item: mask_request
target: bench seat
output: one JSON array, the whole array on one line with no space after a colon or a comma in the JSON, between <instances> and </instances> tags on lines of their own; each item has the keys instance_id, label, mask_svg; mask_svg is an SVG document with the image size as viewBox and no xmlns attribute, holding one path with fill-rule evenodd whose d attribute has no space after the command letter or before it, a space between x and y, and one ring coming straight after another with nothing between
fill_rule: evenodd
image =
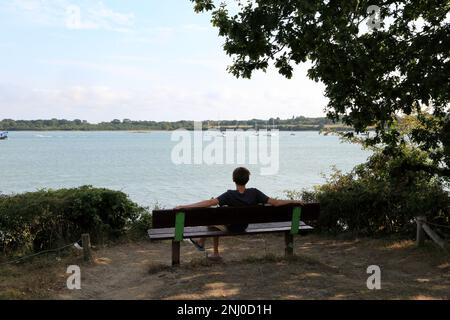
<instances>
[{"instance_id":1,"label":"bench seat","mask_svg":"<svg viewBox=\"0 0 450 320\"><path fill-rule=\"evenodd\" d=\"M184 232L184 238L199 238L219 236L221 237L225 236L248 235L263 233L274 233L286 231L291 231L291 221L287 221L285 222L259 223L249 224L248 228L242 232L231 232L211 229L205 226L185 227ZM148 234L151 240L169 240L174 238L175 228L162 228L160 229L149 229ZM307 225L303 222L300 222L299 230L302 232L313 230L313 227Z\"/></svg>"},{"instance_id":2,"label":"bench seat","mask_svg":"<svg viewBox=\"0 0 450 320\"><path fill-rule=\"evenodd\" d=\"M180 244L184 239L193 238L222 237L227 236L250 235L268 233L285 233L285 256L292 256L294 247L294 235L301 234L313 230L320 213L320 205L316 203L292 204L276 207L264 205L246 206L242 207L192 208L161 210L154 210L152 214L152 228L147 232L151 241L162 240L172 240L172 265L180 265ZM222 231L216 228L207 226L224 225L231 225L233 224L249 224L248 228L242 232L236 232Z\"/></svg>"}]
</instances>

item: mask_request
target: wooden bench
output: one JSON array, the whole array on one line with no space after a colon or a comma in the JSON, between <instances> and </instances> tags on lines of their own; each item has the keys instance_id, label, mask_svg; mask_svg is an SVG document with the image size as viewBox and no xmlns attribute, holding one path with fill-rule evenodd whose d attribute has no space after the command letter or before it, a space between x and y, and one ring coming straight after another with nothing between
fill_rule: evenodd
<instances>
[{"instance_id":1,"label":"wooden bench","mask_svg":"<svg viewBox=\"0 0 450 320\"><path fill-rule=\"evenodd\" d=\"M278 207L268 206L227 207L211 208L202 208L175 210L154 210L152 216L152 228L148 232L149 236L151 240L172 240L172 265L180 265L180 242L187 238L221 237L226 236L247 235L267 233L276 233L283 232L285 235L285 253L287 257L293 255L293 236L297 234L306 232L314 229L310 224L318 220L320 209L319 204L315 203L301 205L287 205ZM249 226L245 231L236 233L210 228L207 226L238 224L247 224L248 222Z\"/></svg>"}]
</instances>

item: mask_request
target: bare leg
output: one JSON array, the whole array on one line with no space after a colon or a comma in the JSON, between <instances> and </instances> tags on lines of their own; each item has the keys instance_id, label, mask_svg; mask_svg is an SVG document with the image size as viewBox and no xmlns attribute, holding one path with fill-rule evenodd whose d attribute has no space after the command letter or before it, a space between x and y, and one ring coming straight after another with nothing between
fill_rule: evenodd
<instances>
[{"instance_id":1,"label":"bare leg","mask_svg":"<svg viewBox=\"0 0 450 320\"><path fill-rule=\"evenodd\" d=\"M213 256L216 257L218 257L220 255L219 250L219 237L213 237L213 248L214 252ZM199 245L203 246L203 247L205 246L206 238L202 238L197 241Z\"/></svg>"}]
</instances>

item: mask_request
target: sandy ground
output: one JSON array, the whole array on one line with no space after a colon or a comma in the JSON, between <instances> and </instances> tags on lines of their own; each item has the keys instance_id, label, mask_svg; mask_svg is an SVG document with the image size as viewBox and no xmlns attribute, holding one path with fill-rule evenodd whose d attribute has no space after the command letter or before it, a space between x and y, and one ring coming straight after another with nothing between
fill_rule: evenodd
<instances>
[{"instance_id":1,"label":"sandy ground","mask_svg":"<svg viewBox=\"0 0 450 320\"><path fill-rule=\"evenodd\" d=\"M11 267L0 270L0 277L4 275L5 281L0 282L0 298L27 298L34 297L56 299L450 299L450 254L437 248L430 244L418 250L412 241L396 241L367 239L355 240L340 240L313 235L296 238L295 249L296 258L288 260L283 258L284 240L281 235L268 235L256 237L237 237L221 239L223 261L219 263L207 260L204 254L197 251L188 243L182 243L182 265L176 268L170 266L170 242L157 242L143 241L136 243L123 244L94 251L95 264L83 264L80 257L68 257L53 262L50 268L48 264ZM68 290L65 286L67 275L65 271L69 263L80 263L82 276L82 290ZM366 285L368 265L378 265L381 269L381 290L368 290ZM32 275L24 275L24 269Z\"/></svg>"}]
</instances>

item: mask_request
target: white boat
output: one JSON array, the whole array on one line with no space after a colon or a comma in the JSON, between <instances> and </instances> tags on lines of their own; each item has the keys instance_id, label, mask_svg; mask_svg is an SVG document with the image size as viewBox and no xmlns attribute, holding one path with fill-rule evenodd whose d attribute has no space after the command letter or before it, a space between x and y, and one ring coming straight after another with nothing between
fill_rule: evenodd
<instances>
[{"instance_id":1,"label":"white boat","mask_svg":"<svg viewBox=\"0 0 450 320\"><path fill-rule=\"evenodd\" d=\"M6 131L0 131L0 140L4 140L8 138L8 132Z\"/></svg>"}]
</instances>

